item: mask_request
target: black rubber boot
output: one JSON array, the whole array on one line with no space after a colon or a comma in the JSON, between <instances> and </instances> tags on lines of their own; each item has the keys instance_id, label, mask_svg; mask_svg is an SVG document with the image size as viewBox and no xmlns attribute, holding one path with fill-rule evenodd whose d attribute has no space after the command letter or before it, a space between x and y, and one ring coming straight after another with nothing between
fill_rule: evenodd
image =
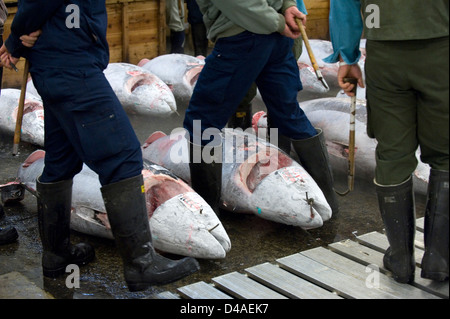
<instances>
[{"instance_id":1,"label":"black rubber boot","mask_svg":"<svg viewBox=\"0 0 450 319\"><path fill-rule=\"evenodd\" d=\"M16 229L13 226L9 225L5 225L7 226L0 227L0 245L4 245L12 243L16 241L18 237L18 233Z\"/></svg>"},{"instance_id":2,"label":"black rubber boot","mask_svg":"<svg viewBox=\"0 0 450 319\"><path fill-rule=\"evenodd\" d=\"M449 276L449 172L436 170L432 169L430 175L426 210L425 215L425 227L424 231L425 247L425 253L422 262L422 266L421 277L438 281L445 281Z\"/></svg>"},{"instance_id":3,"label":"black rubber boot","mask_svg":"<svg viewBox=\"0 0 450 319\"><path fill-rule=\"evenodd\" d=\"M80 243L75 245L71 245L70 240L70 221L72 190L72 180L68 180L54 183L41 183L38 178L36 182L37 197L38 219L39 230L43 248L42 263L44 277L54 278L64 274L66 269L67 265L74 264L79 266L87 264L94 259L95 255L94 249L91 245L84 243Z\"/></svg>"},{"instance_id":4,"label":"black rubber boot","mask_svg":"<svg viewBox=\"0 0 450 319\"><path fill-rule=\"evenodd\" d=\"M302 165L315 181L323 193L332 210L333 215L337 215L339 208L336 194L333 187L334 180L331 168L323 134L322 129L317 129L318 134L310 138L301 140L292 140L292 145L299 158Z\"/></svg>"},{"instance_id":5,"label":"black rubber boot","mask_svg":"<svg viewBox=\"0 0 450 319\"><path fill-rule=\"evenodd\" d=\"M251 103L241 102L236 111L229 120L228 123L228 127L233 129L240 128L244 131L249 128L252 127L252 105Z\"/></svg>"},{"instance_id":6,"label":"black rubber boot","mask_svg":"<svg viewBox=\"0 0 450 319\"><path fill-rule=\"evenodd\" d=\"M401 283L410 283L414 281L415 270L414 247L415 225L415 208L412 177L401 184L393 186L384 186L380 185L375 182L381 216L385 226L386 233L390 246L387 250L383 258L384 266L391 271L395 280Z\"/></svg>"},{"instance_id":7,"label":"black rubber boot","mask_svg":"<svg viewBox=\"0 0 450 319\"><path fill-rule=\"evenodd\" d=\"M207 31L205 26L202 22L197 24L192 24L191 27L191 34L192 34L194 50L195 56L207 56L208 46Z\"/></svg>"},{"instance_id":8,"label":"black rubber boot","mask_svg":"<svg viewBox=\"0 0 450 319\"><path fill-rule=\"evenodd\" d=\"M18 233L16 229L12 226L9 225L6 221L2 221L0 224L0 245L3 245L12 243L16 241L18 237ZM4 212L3 207L4 206L0 205L0 220L2 220L4 216Z\"/></svg>"},{"instance_id":9,"label":"black rubber boot","mask_svg":"<svg viewBox=\"0 0 450 319\"><path fill-rule=\"evenodd\" d=\"M184 53L185 33L185 31L172 31L172 29L170 34L171 48L171 53L185 54Z\"/></svg>"},{"instance_id":10,"label":"black rubber boot","mask_svg":"<svg viewBox=\"0 0 450 319\"><path fill-rule=\"evenodd\" d=\"M221 158L222 152L222 146L213 147L196 145L188 141L189 145L190 162L189 164L191 179L191 186L211 207L217 214L219 214L222 180L222 162ZM209 154L211 157L206 162L202 155L203 154Z\"/></svg>"},{"instance_id":11,"label":"black rubber boot","mask_svg":"<svg viewBox=\"0 0 450 319\"><path fill-rule=\"evenodd\" d=\"M152 244L152 240L147 212L143 176L138 176L103 186L101 190L109 220L118 250L122 258L124 267L124 277L130 291L139 291L144 290L151 286L165 284L176 281L193 273L199 270L199 264L194 258L188 257L178 260L172 260L164 257L155 252Z\"/></svg>"},{"instance_id":12,"label":"black rubber boot","mask_svg":"<svg viewBox=\"0 0 450 319\"><path fill-rule=\"evenodd\" d=\"M268 112L267 116L267 120L269 139L270 143L279 146L277 147L286 153L286 154L290 155L292 148L292 142L290 138L286 136L279 134L279 130L277 136L275 137L270 135L272 126L271 127L270 115Z\"/></svg>"}]
</instances>

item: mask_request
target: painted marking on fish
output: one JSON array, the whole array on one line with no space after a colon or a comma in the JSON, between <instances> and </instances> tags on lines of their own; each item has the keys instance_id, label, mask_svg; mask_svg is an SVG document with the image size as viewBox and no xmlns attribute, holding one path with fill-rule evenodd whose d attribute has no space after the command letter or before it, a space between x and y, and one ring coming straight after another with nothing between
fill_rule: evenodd
<instances>
[{"instance_id":1,"label":"painted marking on fish","mask_svg":"<svg viewBox=\"0 0 450 319\"><path fill-rule=\"evenodd\" d=\"M178 198L183 204L186 207L193 212L194 212L198 211L202 209L203 205L200 204L200 196L193 193L192 194L186 193L184 194L179 194Z\"/></svg>"},{"instance_id":2,"label":"painted marking on fish","mask_svg":"<svg viewBox=\"0 0 450 319\"><path fill-rule=\"evenodd\" d=\"M192 250L192 246L190 244L192 236L193 230L193 226L191 223L190 228L190 229L187 241L186 242L186 246L189 252Z\"/></svg>"},{"instance_id":3,"label":"painted marking on fish","mask_svg":"<svg viewBox=\"0 0 450 319\"><path fill-rule=\"evenodd\" d=\"M141 75L144 73L139 71L135 70L137 71L127 71L127 75L128 74L132 76L136 76Z\"/></svg>"},{"instance_id":4,"label":"painted marking on fish","mask_svg":"<svg viewBox=\"0 0 450 319\"><path fill-rule=\"evenodd\" d=\"M294 167L286 167L279 170L280 175L287 184L293 184L298 182L303 183L305 182L303 177L300 171Z\"/></svg>"}]
</instances>

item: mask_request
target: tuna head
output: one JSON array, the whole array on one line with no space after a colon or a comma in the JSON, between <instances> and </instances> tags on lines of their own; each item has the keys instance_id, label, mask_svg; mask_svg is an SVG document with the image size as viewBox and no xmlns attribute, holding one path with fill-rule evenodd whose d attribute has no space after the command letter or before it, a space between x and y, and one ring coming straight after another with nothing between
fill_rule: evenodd
<instances>
[{"instance_id":1,"label":"tuna head","mask_svg":"<svg viewBox=\"0 0 450 319\"><path fill-rule=\"evenodd\" d=\"M146 163L146 167L143 171L148 216L153 238L154 248L165 252L200 258L208 258L213 259L224 258L226 254L231 248L231 242L223 226L209 205L192 190L189 186L165 169L157 165ZM71 228L79 232L94 236L113 239L111 229L101 193L98 175L86 166L83 167L82 171L73 178L73 185L71 219ZM19 169L18 176L21 183L31 192L35 194L36 186L36 178L41 175L44 167L45 151L39 150L30 155Z\"/></svg>"},{"instance_id":2,"label":"tuna head","mask_svg":"<svg viewBox=\"0 0 450 319\"><path fill-rule=\"evenodd\" d=\"M262 218L281 223L300 227L306 229L321 227L325 221L331 217L331 210L322 192L308 173L297 163L279 149L255 137L253 141L248 141L245 149L247 153L244 161L236 161L231 164L226 164L225 169L230 178L223 179L223 195L224 205L230 210L238 212L251 212ZM239 145L243 145L238 142L235 146L234 154L239 154L242 149ZM226 149L232 144L226 144ZM226 150L227 155L230 150Z\"/></svg>"},{"instance_id":3,"label":"tuna head","mask_svg":"<svg viewBox=\"0 0 450 319\"><path fill-rule=\"evenodd\" d=\"M177 109L175 99L171 90L159 77L140 67L135 65L124 63L110 63L104 73L107 79L124 108L128 113L133 114L145 115L163 117L167 117L176 112Z\"/></svg>"},{"instance_id":4,"label":"tuna head","mask_svg":"<svg viewBox=\"0 0 450 319\"><path fill-rule=\"evenodd\" d=\"M216 259L225 257L227 252L231 250L231 242L222 224L210 206L184 182L164 168L160 166L146 161L146 170L144 170L144 180L146 192L147 207L154 244L160 250L182 255L192 256L198 258Z\"/></svg>"},{"instance_id":5,"label":"tuna head","mask_svg":"<svg viewBox=\"0 0 450 319\"><path fill-rule=\"evenodd\" d=\"M223 153L221 202L224 209L230 211L240 213L252 213L262 218L286 224L298 226L308 229L322 226L323 222L331 217L331 210L318 186L302 167L279 149L254 135L237 130L226 129L224 134ZM167 168L185 180L190 182L189 161L187 143L184 132L175 132L167 136L161 132L156 132L149 137L143 147L143 157ZM288 179L289 174L293 174L295 178Z\"/></svg>"},{"instance_id":6,"label":"tuna head","mask_svg":"<svg viewBox=\"0 0 450 319\"><path fill-rule=\"evenodd\" d=\"M204 59L200 59L189 55L181 54L165 54L157 57L151 60L144 59L139 64L145 69L156 75L163 80L166 84L170 86L176 98L181 100L185 100L190 98L198 78L203 68L205 63Z\"/></svg>"}]
</instances>

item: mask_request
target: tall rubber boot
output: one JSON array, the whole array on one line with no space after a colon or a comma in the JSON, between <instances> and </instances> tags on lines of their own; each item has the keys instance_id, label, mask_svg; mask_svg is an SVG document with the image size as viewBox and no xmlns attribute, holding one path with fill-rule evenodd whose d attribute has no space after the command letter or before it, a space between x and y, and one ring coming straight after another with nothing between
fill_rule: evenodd
<instances>
[{"instance_id":1,"label":"tall rubber boot","mask_svg":"<svg viewBox=\"0 0 450 319\"><path fill-rule=\"evenodd\" d=\"M315 181L323 193L332 210L333 215L337 215L339 208L336 194L333 187L334 180L331 168L323 134L322 129L317 129L318 134L310 138L301 140L292 140L292 145L299 158L302 165Z\"/></svg>"},{"instance_id":2,"label":"tall rubber boot","mask_svg":"<svg viewBox=\"0 0 450 319\"><path fill-rule=\"evenodd\" d=\"M38 217L38 224L43 250L42 261L43 273L44 277L55 278L65 273L66 268L68 264L85 265L94 259L95 255L94 249L90 244L82 243L71 245L70 240L70 222L72 191L72 180L68 180L54 183L41 183L38 178L36 182Z\"/></svg>"},{"instance_id":3,"label":"tall rubber boot","mask_svg":"<svg viewBox=\"0 0 450 319\"><path fill-rule=\"evenodd\" d=\"M222 161L221 157L222 153L222 146L210 147L212 146L200 146L193 143L188 140L190 159L189 165L191 178L191 186L211 207L219 215L219 211L222 183ZM206 162L202 155L203 154L209 154L212 156Z\"/></svg>"},{"instance_id":4,"label":"tall rubber boot","mask_svg":"<svg viewBox=\"0 0 450 319\"><path fill-rule=\"evenodd\" d=\"M1 222L0 225L0 245L3 245L12 243L16 241L18 237L18 233L17 230L6 222ZM4 206L0 205L0 221L4 216L4 212L3 207Z\"/></svg>"},{"instance_id":5,"label":"tall rubber boot","mask_svg":"<svg viewBox=\"0 0 450 319\"><path fill-rule=\"evenodd\" d=\"M233 129L240 128L244 131L249 128L252 127L252 105L251 103L247 103L243 101L238 107L236 111L229 120L228 123L228 127Z\"/></svg>"},{"instance_id":6,"label":"tall rubber boot","mask_svg":"<svg viewBox=\"0 0 450 319\"><path fill-rule=\"evenodd\" d=\"M8 225L0 227L0 245L4 245L12 243L16 241L18 237L18 233L16 229L12 226L11 225Z\"/></svg>"},{"instance_id":7,"label":"tall rubber boot","mask_svg":"<svg viewBox=\"0 0 450 319\"><path fill-rule=\"evenodd\" d=\"M431 169L428 190L427 203L425 215L425 227L424 231L425 247L425 253L422 262L422 266L421 277L438 281L445 281L449 276L449 172Z\"/></svg>"},{"instance_id":8,"label":"tall rubber boot","mask_svg":"<svg viewBox=\"0 0 450 319\"><path fill-rule=\"evenodd\" d=\"M290 138L286 136L279 134L275 137L270 135L271 130L270 129L272 128L270 119L270 115L271 114L267 113L267 120L269 139L270 143L279 146L277 147L286 153L286 154L290 155L292 148L292 143Z\"/></svg>"},{"instance_id":9,"label":"tall rubber boot","mask_svg":"<svg viewBox=\"0 0 450 319\"><path fill-rule=\"evenodd\" d=\"M202 23L191 24L191 34L192 34L194 50L195 56L202 56L206 57L208 53L208 46L207 31L205 25Z\"/></svg>"},{"instance_id":10,"label":"tall rubber boot","mask_svg":"<svg viewBox=\"0 0 450 319\"><path fill-rule=\"evenodd\" d=\"M171 53L175 53L184 54L185 33L185 31L172 31L172 29L170 34L171 48Z\"/></svg>"},{"instance_id":11,"label":"tall rubber boot","mask_svg":"<svg viewBox=\"0 0 450 319\"><path fill-rule=\"evenodd\" d=\"M172 260L164 257L156 253L153 246L147 211L143 178L142 175L141 175L103 186L101 190L112 231L119 252L122 258L124 269L124 277L130 291L139 291L144 290L151 286L165 284L178 280L199 270L199 265L197 261L191 257L187 257L180 260Z\"/></svg>"},{"instance_id":12,"label":"tall rubber boot","mask_svg":"<svg viewBox=\"0 0 450 319\"><path fill-rule=\"evenodd\" d=\"M387 250L383 258L384 266L391 271L395 280L401 283L410 283L414 281L415 268L414 249L415 223L415 207L414 198L412 176L408 180L399 185L387 186L380 185L375 182L381 216L385 227L386 233L390 246Z\"/></svg>"},{"instance_id":13,"label":"tall rubber boot","mask_svg":"<svg viewBox=\"0 0 450 319\"><path fill-rule=\"evenodd\" d=\"M240 128L244 131L252 126L252 101L257 94L257 87L255 83L253 83L240 103L237 108L235 112L231 117L228 122L228 127L233 129Z\"/></svg>"}]
</instances>

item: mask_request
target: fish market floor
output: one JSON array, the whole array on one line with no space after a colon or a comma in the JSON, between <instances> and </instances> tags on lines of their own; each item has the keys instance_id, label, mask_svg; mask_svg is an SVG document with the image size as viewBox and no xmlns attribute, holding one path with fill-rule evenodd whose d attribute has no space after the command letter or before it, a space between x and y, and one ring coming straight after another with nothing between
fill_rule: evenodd
<instances>
[{"instance_id":1,"label":"fish market floor","mask_svg":"<svg viewBox=\"0 0 450 319\"><path fill-rule=\"evenodd\" d=\"M325 223L323 227L306 231L299 228L267 221L252 215L241 215L225 212L219 216L231 240L232 249L223 260L199 260L201 267L200 271L175 283L159 287L152 287L144 292L130 293L123 280L122 263L113 241L89 236L73 231L71 240L75 243L87 241L93 245L96 251L96 259L90 264L80 268L79 288L69 288L66 282L67 277L52 279L43 278L41 264L42 250L38 233L36 199L27 192L22 202L6 204L4 208L6 220L18 230L19 238L16 243L0 246L0 298L106 299L131 299L173 297L186 298L193 285L234 298L246 297L230 285L243 280L265 286L275 296L290 298L298 297L295 291L284 292L280 289L289 289L280 282L266 283L264 277L267 273L274 278L290 277L297 282L306 281L305 285L314 290L310 295L319 297L313 285L327 291L327 297L349 298L353 296L342 287L338 287L322 278L314 278L309 274L301 274L293 267L303 261L313 260L324 268L324 275L330 272L339 273L339 278L344 281L349 277L359 276L359 287L366 283L365 278L374 278L373 286L377 284L376 277L364 272L366 265L373 265L380 268L380 285L389 280L379 262L379 255L384 248L371 249L377 253L375 259L358 262L359 266L353 264L356 257L344 257L359 270L351 275L323 264L328 258L337 259L342 257L339 249L356 244L366 247L360 243L364 234L383 233L383 227L373 184L356 179L354 191L344 197L339 197L340 213ZM38 147L24 143L20 143L20 154L15 157L11 156L13 137L0 133L0 184L14 181L19 165ZM181 128L187 103L178 100L178 114L164 120L128 116L142 144L151 133L159 130L168 134L175 128ZM426 199L419 195L416 199L417 217L422 218ZM345 189L347 181L346 176L335 176L337 189ZM253 104L254 113L266 109L257 99ZM299 95L299 101L321 97L308 95L304 92ZM14 294L10 286L23 287L19 289L22 295ZM330 97L337 94L337 88L330 91ZM326 253L328 257L323 260L318 258ZM430 298L438 295L429 293ZM375 294L376 289L372 289L370 293Z\"/></svg>"},{"instance_id":2,"label":"fish market floor","mask_svg":"<svg viewBox=\"0 0 450 319\"><path fill-rule=\"evenodd\" d=\"M162 299L178 298L197 299L229 299L233 298L246 299L336 299L346 298L351 299L449 299L449 285L448 281L441 283L434 282L420 277L420 268L416 269L415 281L410 285L395 282L383 265L383 254L389 246L386 236L378 232L372 232L357 237L353 240L344 240L329 245L325 248L321 247L311 249L285 257L279 258L273 263L265 263L247 268L242 272L233 272L213 278L207 283L203 281L178 288L176 294L166 292L156 295ZM415 245L416 249L415 254L418 268L424 253L423 232L424 219L420 218L417 222L417 228Z\"/></svg>"}]
</instances>

